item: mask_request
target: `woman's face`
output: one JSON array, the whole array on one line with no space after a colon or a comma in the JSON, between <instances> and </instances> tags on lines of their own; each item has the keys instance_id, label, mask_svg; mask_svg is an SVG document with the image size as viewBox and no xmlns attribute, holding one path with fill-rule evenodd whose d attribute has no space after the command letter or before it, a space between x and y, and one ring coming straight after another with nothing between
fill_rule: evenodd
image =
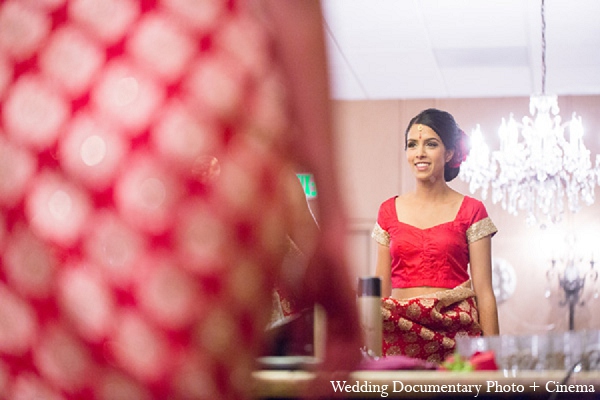
<instances>
[{"instance_id":1,"label":"woman's face","mask_svg":"<svg viewBox=\"0 0 600 400\"><path fill-rule=\"evenodd\" d=\"M417 179L421 179L433 181L440 179L444 180L444 167L447 161L451 159L453 154L453 150L447 150L438 134L428 126L420 124L413 124L409 130L407 137L407 146L406 153L408 162Z\"/></svg>"}]
</instances>

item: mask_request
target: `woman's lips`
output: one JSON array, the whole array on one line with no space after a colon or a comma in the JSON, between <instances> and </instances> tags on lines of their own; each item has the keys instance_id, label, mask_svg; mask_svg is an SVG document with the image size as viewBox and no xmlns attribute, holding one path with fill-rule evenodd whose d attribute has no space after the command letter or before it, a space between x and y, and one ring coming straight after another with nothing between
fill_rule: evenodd
<instances>
[{"instance_id":1,"label":"woman's lips","mask_svg":"<svg viewBox=\"0 0 600 400\"><path fill-rule=\"evenodd\" d=\"M416 169L420 171L425 170L429 167L430 163L420 162L419 163L415 163L415 165Z\"/></svg>"}]
</instances>

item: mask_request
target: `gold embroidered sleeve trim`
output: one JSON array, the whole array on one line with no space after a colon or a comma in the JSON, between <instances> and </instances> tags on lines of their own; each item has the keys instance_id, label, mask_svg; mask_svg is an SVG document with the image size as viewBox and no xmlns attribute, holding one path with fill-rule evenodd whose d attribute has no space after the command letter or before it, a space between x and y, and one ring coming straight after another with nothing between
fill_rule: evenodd
<instances>
[{"instance_id":1,"label":"gold embroidered sleeve trim","mask_svg":"<svg viewBox=\"0 0 600 400\"><path fill-rule=\"evenodd\" d=\"M467 237L468 243L472 243L485 237L491 235L495 234L498 230L497 228L489 217L487 217L475 223L468 228L466 233Z\"/></svg>"},{"instance_id":2,"label":"gold embroidered sleeve trim","mask_svg":"<svg viewBox=\"0 0 600 400\"><path fill-rule=\"evenodd\" d=\"M376 223L371 235L372 238L378 243L387 247L391 246L390 245L390 237L389 233L384 230L380 227L378 223Z\"/></svg>"}]
</instances>

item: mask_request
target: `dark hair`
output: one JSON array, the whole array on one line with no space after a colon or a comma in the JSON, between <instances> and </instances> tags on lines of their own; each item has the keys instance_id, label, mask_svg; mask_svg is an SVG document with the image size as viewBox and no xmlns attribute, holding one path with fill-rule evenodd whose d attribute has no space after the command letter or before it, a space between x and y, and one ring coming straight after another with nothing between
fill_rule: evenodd
<instances>
[{"instance_id":1,"label":"dark hair","mask_svg":"<svg viewBox=\"0 0 600 400\"><path fill-rule=\"evenodd\" d=\"M429 127L438 134L444 145L447 150L454 150L454 157L448 162L446 162L444 169L444 178L446 182L453 180L458 174L460 170L460 163L454 167L450 167L457 164L455 160L462 157L459 141L460 141L462 133L453 116L447 112L433 108L429 108L421 112L410 121L405 133L405 151L407 148L407 143L408 133L411 127L416 124L421 124Z\"/></svg>"}]
</instances>

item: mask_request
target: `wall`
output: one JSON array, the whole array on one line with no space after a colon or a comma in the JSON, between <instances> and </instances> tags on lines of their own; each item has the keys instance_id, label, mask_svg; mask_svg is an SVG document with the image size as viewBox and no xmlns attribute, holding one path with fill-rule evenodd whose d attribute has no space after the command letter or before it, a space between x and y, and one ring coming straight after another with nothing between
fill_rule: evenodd
<instances>
[{"instance_id":1,"label":"wall","mask_svg":"<svg viewBox=\"0 0 600 400\"><path fill-rule=\"evenodd\" d=\"M529 113L529 98L445 99L362 101L334 101L338 161L347 208L351 220L350 233L350 257L356 276L374 274L375 244L370 235L380 202L392 196L411 190L415 180L405 164L403 134L409 120L424 108L434 107L443 109L453 114L461 127L468 132L479 123L491 149L498 149L497 131L502 119L508 117L512 111L518 120ZM559 306L560 292L555 282L550 298L544 295L549 287L546 275L552 256L561 254L567 233L575 235L580 254L589 259L594 252L596 258L600 257L600 197L594 206L586 206L576 215L566 215L562 223L545 229L526 226L524 215L512 216L488 198L484 202L492 219L500 230L493 240L493 258L505 260L513 266L517 280L514 295L498 307L502 333L513 334L541 333L547 331L563 331L568 329L567 308ZM566 97L559 97L560 114L564 121L569 120L573 111L582 116L585 129L584 141L592 155L592 163L600 152L600 96ZM590 291L587 301L575 310L575 329L600 329L600 313L591 312L600 305L600 299L594 299ZM468 185L457 178L450 185L462 193L469 194ZM477 192L471 196L481 199L481 194ZM595 289L600 288L600 282L596 282Z\"/></svg>"}]
</instances>

